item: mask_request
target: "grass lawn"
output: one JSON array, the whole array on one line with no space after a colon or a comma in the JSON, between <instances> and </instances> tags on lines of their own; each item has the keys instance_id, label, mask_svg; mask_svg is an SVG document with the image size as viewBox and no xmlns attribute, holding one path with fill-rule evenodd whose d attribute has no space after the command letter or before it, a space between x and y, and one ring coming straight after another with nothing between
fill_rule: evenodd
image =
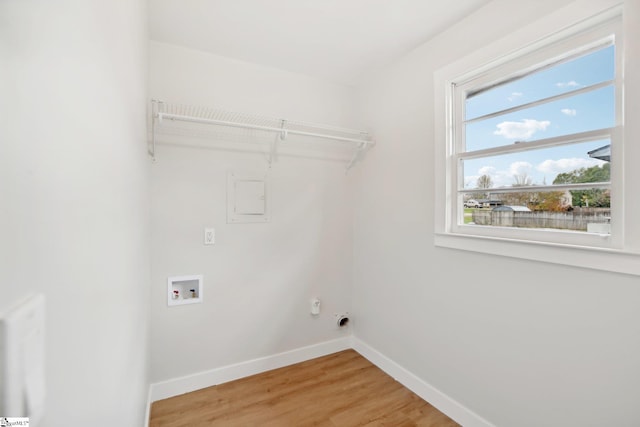
<instances>
[{"instance_id":1,"label":"grass lawn","mask_svg":"<svg viewBox=\"0 0 640 427\"><path fill-rule=\"evenodd\" d=\"M472 208L464 208L464 224L468 224L468 223L472 222L472 213L474 209Z\"/></svg>"}]
</instances>

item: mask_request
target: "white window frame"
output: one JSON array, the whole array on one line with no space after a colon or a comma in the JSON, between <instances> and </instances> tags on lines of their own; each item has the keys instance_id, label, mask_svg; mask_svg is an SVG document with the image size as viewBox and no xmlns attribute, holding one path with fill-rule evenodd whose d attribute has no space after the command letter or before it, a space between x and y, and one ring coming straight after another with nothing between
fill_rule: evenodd
<instances>
[{"instance_id":1,"label":"white window frame","mask_svg":"<svg viewBox=\"0 0 640 427\"><path fill-rule=\"evenodd\" d=\"M435 244L438 246L633 274L640 274L639 243L623 238L627 235L638 236L639 227L631 221L625 222L625 218L632 218L631 212L640 212L640 204L625 183L626 176L632 161L629 157L637 153L637 149L627 151L624 142L624 84L623 77L624 39L622 29L622 7L609 4L606 8L602 5L583 8L579 14L568 15L561 10L512 34L508 37L443 68L435 73L435 142L436 148L435 171ZM603 132L610 133L612 148L612 229L610 235L559 231L544 231L503 227L463 225L462 220L462 196L458 191L458 180L462 179L459 166L460 154L464 152L455 136L463 131L462 108L456 108L464 99L465 89L481 87L563 55L570 58L586 47L594 47L610 34L614 34L616 54L616 126Z\"/></svg>"}]
</instances>

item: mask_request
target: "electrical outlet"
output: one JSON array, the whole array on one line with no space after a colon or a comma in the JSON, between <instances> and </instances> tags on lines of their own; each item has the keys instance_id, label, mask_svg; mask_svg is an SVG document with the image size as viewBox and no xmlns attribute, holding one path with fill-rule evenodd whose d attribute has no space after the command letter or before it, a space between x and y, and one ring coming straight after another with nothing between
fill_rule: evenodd
<instances>
[{"instance_id":1,"label":"electrical outlet","mask_svg":"<svg viewBox=\"0 0 640 427\"><path fill-rule=\"evenodd\" d=\"M214 228L205 228L204 231L204 245L213 245L215 242L215 232Z\"/></svg>"}]
</instances>

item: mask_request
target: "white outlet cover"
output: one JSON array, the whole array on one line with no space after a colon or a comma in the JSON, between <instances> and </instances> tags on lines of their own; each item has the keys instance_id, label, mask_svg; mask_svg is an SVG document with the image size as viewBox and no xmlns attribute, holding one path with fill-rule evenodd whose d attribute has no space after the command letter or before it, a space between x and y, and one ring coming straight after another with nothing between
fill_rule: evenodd
<instances>
[{"instance_id":1,"label":"white outlet cover","mask_svg":"<svg viewBox=\"0 0 640 427\"><path fill-rule=\"evenodd\" d=\"M204 231L204 245L214 245L215 243L215 229L213 228L205 228Z\"/></svg>"}]
</instances>

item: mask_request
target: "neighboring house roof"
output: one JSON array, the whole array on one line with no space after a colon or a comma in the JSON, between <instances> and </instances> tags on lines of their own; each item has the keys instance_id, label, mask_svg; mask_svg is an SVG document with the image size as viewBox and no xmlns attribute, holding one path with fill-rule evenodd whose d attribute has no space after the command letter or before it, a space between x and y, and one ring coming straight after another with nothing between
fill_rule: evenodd
<instances>
[{"instance_id":1,"label":"neighboring house roof","mask_svg":"<svg viewBox=\"0 0 640 427\"><path fill-rule=\"evenodd\" d=\"M604 146L588 152L587 154L591 157L605 161L610 162L610 152L611 154L610 144L605 146Z\"/></svg>"},{"instance_id":2,"label":"neighboring house roof","mask_svg":"<svg viewBox=\"0 0 640 427\"><path fill-rule=\"evenodd\" d=\"M531 211L528 207L524 206L510 206L506 205L504 206L500 206L493 209L493 211L505 211L524 212L531 212Z\"/></svg>"}]
</instances>

